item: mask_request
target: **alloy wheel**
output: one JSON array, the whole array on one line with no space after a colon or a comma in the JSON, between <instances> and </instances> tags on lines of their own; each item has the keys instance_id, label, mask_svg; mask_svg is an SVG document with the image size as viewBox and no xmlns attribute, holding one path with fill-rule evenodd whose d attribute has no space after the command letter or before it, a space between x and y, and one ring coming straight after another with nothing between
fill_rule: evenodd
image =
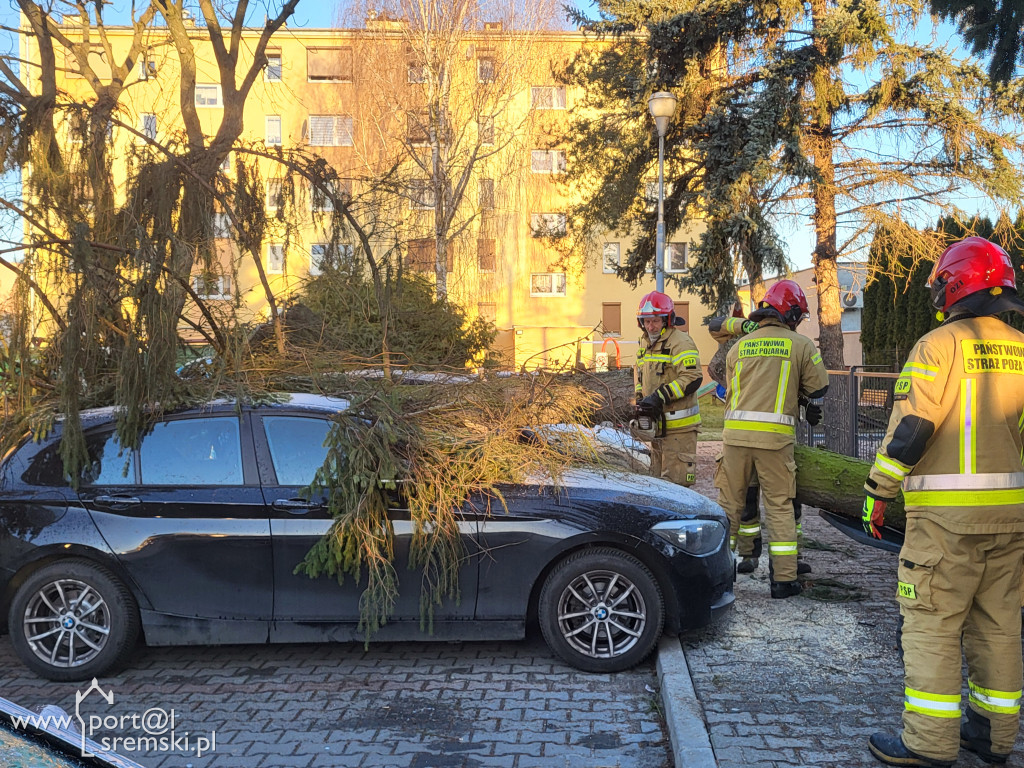
<instances>
[{"instance_id":1,"label":"alloy wheel","mask_svg":"<svg viewBox=\"0 0 1024 768\"><path fill-rule=\"evenodd\" d=\"M590 570L579 575L562 591L557 608L558 626L566 642L578 652L592 658L613 658L629 652L642 637L647 621L647 607L640 588L619 572L607 570Z\"/></svg>"},{"instance_id":2,"label":"alloy wheel","mask_svg":"<svg viewBox=\"0 0 1024 768\"><path fill-rule=\"evenodd\" d=\"M47 582L33 594L26 605L23 621L24 636L31 650L39 659L52 666L68 668L78 667L91 661L103 650L111 631L111 614L108 604L101 594L90 585L76 579L64 578Z\"/></svg>"}]
</instances>

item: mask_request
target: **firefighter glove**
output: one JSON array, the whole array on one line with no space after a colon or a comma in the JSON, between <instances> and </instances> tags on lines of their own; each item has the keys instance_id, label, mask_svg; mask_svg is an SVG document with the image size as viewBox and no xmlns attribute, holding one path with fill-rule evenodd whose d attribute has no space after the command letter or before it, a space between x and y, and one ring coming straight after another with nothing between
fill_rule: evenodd
<instances>
[{"instance_id":1,"label":"firefighter glove","mask_svg":"<svg viewBox=\"0 0 1024 768\"><path fill-rule=\"evenodd\" d=\"M653 418L660 417L664 409L665 402L659 393L660 390L644 398L638 403L637 408L639 414L649 416Z\"/></svg>"},{"instance_id":2,"label":"firefighter glove","mask_svg":"<svg viewBox=\"0 0 1024 768\"><path fill-rule=\"evenodd\" d=\"M752 320L747 320L742 323L741 328L744 334L746 334L758 329L759 327L759 322Z\"/></svg>"},{"instance_id":3,"label":"firefighter glove","mask_svg":"<svg viewBox=\"0 0 1024 768\"><path fill-rule=\"evenodd\" d=\"M822 409L820 405L808 402L805 407L805 418L808 424L814 426L820 423L822 416Z\"/></svg>"},{"instance_id":4,"label":"firefighter glove","mask_svg":"<svg viewBox=\"0 0 1024 768\"><path fill-rule=\"evenodd\" d=\"M865 498L863 509L862 518L863 528L866 533L877 539L882 539L881 528L884 521L884 516L887 505L887 500L880 499L868 494Z\"/></svg>"}]
</instances>

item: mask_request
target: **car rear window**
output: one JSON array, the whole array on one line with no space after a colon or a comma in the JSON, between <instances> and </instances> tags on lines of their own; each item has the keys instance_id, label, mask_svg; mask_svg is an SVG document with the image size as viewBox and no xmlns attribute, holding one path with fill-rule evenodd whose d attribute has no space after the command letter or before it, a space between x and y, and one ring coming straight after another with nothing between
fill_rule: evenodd
<instances>
[{"instance_id":1,"label":"car rear window","mask_svg":"<svg viewBox=\"0 0 1024 768\"><path fill-rule=\"evenodd\" d=\"M264 416L263 423L278 484L290 486L306 486L312 483L316 472L324 462L327 452L324 442L332 423L326 419L292 416Z\"/></svg>"},{"instance_id":2,"label":"car rear window","mask_svg":"<svg viewBox=\"0 0 1024 768\"><path fill-rule=\"evenodd\" d=\"M129 449L122 449L116 433L107 433L89 437L87 442L91 465L83 471L83 481L91 485L117 485L136 484L134 453Z\"/></svg>"},{"instance_id":3,"label":"car rear window","mask_svg":"<svg viewBox=\"0 0 1024 768\"><path fill-rule=\"evenodd\" d=\"M236 416L226 416L176 420L158 423L142 440L139 456L142 484L147 485L243 485L243 477L239 422Z\"/></svg>"}]
</instances>

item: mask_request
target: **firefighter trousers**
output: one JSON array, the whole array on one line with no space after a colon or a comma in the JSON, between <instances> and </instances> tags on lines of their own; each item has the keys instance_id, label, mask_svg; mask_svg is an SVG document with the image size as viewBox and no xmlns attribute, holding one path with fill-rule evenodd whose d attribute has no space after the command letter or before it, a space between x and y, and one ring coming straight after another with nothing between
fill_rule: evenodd
<instances>
[{"instance_id":1,"label":"firefighter trousers","mask_svg":"<svg viewBox=\"0 0 1024 768\"><path fill-rule=\"evenodd\" d=\"M696 481L697 430L679 431L669 431L664 437L655 438L651 447L651 467L650 474L687 487L692 486Z\"/></svg>"},{"instance_id":2,"label":"firefighter trousers","mask_svg":"<svg viewBox=\"0 0 1024 768\"><path fill-rule=\"evenodd\" d=\"M754 483L748 489L744 511L741 516L737 541L737 554L743 558L759 558L763 549L761 527L760 496L760 486L756 482L756 473ZM798 556L803 544L802 525L802 505L794 499L793 504L793 511L796 528L796 539L798 543ZM1022 595L1024 595L1024 585L1022 585Z\"/></svg>"},{"instance_id":3,"label":"firefighter trousers","mask_svg":"<svg viewBox=\"0 0 1024 768\"><path fill-rule=\"evenodd\" d=\"M960 534L950 532L932 520L912 516L907 518L905 542L899 556L897 597L903 618L902 642L905 668L905 707L903 715L903 739L908 749L936 760L955 760L958 754L962 687L961 642L968 669L969 709L990 723L991 752L1009 755L1018 733L1022 677L1020 588L1024 553L1024 533Z\"/></svg>"},{"instance_id":4,"label":"firefighter trousers","mask_svg":"<svg viewBox=\"0 0 1024 768\"><path fill-rule=\"evenodd\" d=\"M792 443L777 450L725 444L718 460L715 475L715 485L720 491L719 502L729 518L731 546L735 549L750 483L756 471L765 505L765 521L769 543L769 554L774 580L780 582L796 580L797 538L793 506L796 488L796 468Z\"/></svg>"}]
</instances>

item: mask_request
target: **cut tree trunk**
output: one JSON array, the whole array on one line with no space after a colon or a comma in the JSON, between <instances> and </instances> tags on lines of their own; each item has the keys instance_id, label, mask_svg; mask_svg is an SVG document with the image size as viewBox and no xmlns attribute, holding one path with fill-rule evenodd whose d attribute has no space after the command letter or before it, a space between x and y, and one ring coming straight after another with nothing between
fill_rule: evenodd
<instances>
[{"instance_id":1,"label":"cut tree trunk","mask_svg":"<svg viewBox=\"0 0 1024 768\"><path fill-rule=\"evenodd\" d=\"M864 483L872 463L823 449L797 445L795 449L795 459L797 466L797 502L858 520L861 520L864 497ZM888 504L885 516L886 525L902 530L905 530L905 515L902 493L893 501Z\"/></svg>"}]
</instances>

